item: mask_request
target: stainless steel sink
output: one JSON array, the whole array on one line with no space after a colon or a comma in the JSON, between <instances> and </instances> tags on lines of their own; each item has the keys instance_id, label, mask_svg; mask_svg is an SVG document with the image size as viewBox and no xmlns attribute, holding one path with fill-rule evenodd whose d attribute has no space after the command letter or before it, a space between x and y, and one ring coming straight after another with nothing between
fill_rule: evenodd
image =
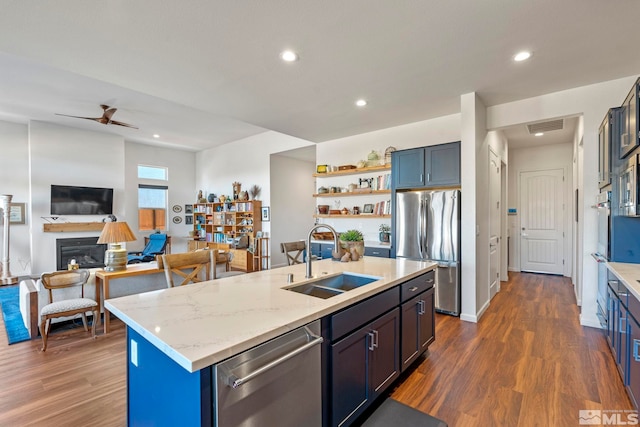
<instances>
[{"instance_id":1,"label":"stainless steel sink","mask_svg":"<svg viewBox=\"0 0 640 427\"><path fill-rule=\"evenodd\" d=\"M351 273L342 273L337 275L314 279L298 285L290 287L285 289L296 292L320 298L326 299L381 279L380 277L359 275Z\"/></svg>"}]
</instances>

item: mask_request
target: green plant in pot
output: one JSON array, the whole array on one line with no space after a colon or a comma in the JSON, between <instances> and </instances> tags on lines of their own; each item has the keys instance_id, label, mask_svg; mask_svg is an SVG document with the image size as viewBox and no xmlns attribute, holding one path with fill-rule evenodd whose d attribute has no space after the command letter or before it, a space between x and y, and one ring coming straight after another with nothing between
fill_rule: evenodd
<instances>
[{"instance_id":1,"label":"green plant in pot","mask_svg":"<svg viewBox=\"0 0 640 427\"><path fill-rule=\"evenodd\" d=\"M351 260L356 261L364 255L364 243L363 234L358 230L353 229L347 231L340 234L340 240L341 248L345 251L351 253Z\"/></svg>"},{"instance_id":2,"label":"green plant in pot","mask_svg":"<svg viewBox=\"0 0 640 427\"><path fill-rule=\"evenodd\" d=\"M384 223L380 225L379 230L379 238L380 242L386 243L390 242L390 234L391 228L389 224Z\"/></svg>"}]
</instances>

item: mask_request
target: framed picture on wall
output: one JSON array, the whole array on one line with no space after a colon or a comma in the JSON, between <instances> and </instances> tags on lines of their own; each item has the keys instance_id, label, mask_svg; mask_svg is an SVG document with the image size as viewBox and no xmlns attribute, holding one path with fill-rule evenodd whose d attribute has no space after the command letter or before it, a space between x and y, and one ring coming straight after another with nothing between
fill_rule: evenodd
<instances>
[{"instance_id":1,"label":"framed picture on wall","mask_svg":"<svg viewBox=\"0 0 640 427\"><path fill-rule=\"evenodd\" d=\"M9 203L9 224L26 224L25 213L25 203ZM4 215L0 215L0 224L3 224L4 219Z\"/></svg>"},{"instance_id":2,"label":"framed picture on wall","mask_svg":"<svg viewBox=\"0 0 640 427\"><path fill-rule=\"evenodd\" d=\"M193 216L191 215L185 215L185 224L188 225L192 225L193 223Z\"/></svg>"},{"instance_id":3,"label":"framed picture on wall","mask_svg":"<svg viewBox=\"0 0 640 427\"><path fill-rule=\"evenodd\" d=\"M193 205L191 204L185 204L185 214L192 214L193 212Z\"/></svg>"},{"instance_id":4,"label":"framed picture on wall","mask_svg":"<svg viewBox=\"0 0 640 427\"><path fill-rule=\"evenodd\" d=\"M270 221L270 208L268 207L263 207L261 208L262 216L262 220L263 222L267 222Z\"/></svg>"}]
</instances>

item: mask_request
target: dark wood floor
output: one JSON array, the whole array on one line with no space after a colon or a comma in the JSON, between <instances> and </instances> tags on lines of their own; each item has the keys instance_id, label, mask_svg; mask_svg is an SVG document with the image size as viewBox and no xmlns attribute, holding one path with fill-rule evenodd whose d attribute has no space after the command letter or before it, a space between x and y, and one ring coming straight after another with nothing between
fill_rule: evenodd
<instances>
[{"instance_id":1,"label":"dark wood floor","mask_svg":"<svg viewBox=\"0 0 640 427\"><path fill-rule=\"evenodd\" d=\"M469 323L450 316L438 315L436 323L436 342L431 346L429 357L421 361L414 371L394 391L391 397L444 420L451 426L578 426L578 410L583 409L632 409L601 331L579 326L578 310L569 280L560 277L511 273L512 280L506 283L478 324ZM46 354L39 352L40 340L7 345L5 329L0 315L0 426L124 426L126 422L126 374L125 333L122 323L112 321L112 333L93 340L81 328L52 335Z\"/></svg>"}]
</instances>

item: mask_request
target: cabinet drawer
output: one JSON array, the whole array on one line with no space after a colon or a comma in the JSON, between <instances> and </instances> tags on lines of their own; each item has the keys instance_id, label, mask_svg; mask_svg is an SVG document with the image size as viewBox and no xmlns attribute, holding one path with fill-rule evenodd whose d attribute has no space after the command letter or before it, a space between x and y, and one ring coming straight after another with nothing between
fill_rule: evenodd
<instances>
[{"instance_id":1,"label":"cabinet drawer","mask_svg":"<svg viewBox=\"0 0 640 427\"><path fill-rule=\"evenodd\" d=\"M389 258L390 256L390 249L385 248L369 247L365 247L364 255L367 256L371 256Z\"/></svg>"},{"instance_id":2,"label":"cabinet drawer","mask_svg":"<svg viewBox=\"0 0 640 427\"><path fill-rule=\"evenodd\" d=\"M331 316L330 340L334 341L358 328L362 325L369 322L399 304L399 290L397 286L380 294L374 296L368 299Z\"/></svg>"},{"instance_id":3,"label":"cabinet drawer","mask_svg":"<svg viewBox=\"0 0 640 427\"><path fill-rule=\"evenodd\" d=\"M421 293L434 286L435 278L435 273L433 270L422 275L410 280L406 282L401 285L401 303Z\"/></svg>"}]
</instances>

